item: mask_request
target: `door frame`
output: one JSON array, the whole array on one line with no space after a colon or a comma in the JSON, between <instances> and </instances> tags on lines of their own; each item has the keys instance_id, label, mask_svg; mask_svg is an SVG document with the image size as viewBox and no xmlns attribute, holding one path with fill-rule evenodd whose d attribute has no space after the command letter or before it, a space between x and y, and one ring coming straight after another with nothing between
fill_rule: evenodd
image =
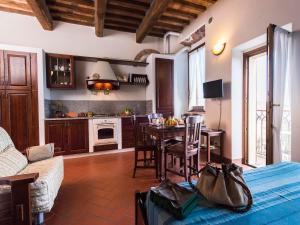
<instances>
[{"instance_id":1,"label":"door frame","mask_svg":"<svg viewBox=\"0 0 300 225\"><path fill-rule=\"evenodd\" d=\"M249 164L248 157L248 150L249 152L248 145L248 117L249 119L248 112L248 104L249 84L249 59L254 56L264 53L267 53L267 46L263 46L255 49L244 53L243 56L243 107L243 154L242 163L253 167L255 166Z\"/></svg>"},{"instance_id":2,"label":"door frame","mask_svg":"<svg viewBox=\"0 0 300 225\"><path fill-rule=\"evenodd\" d=\"M267 74L268 82L267 80L268 85L267 96L267 114L266 135L266 164L268 165L273 164L273 111L273 93L274 67L274 59L273 55L274 51L274 34L276 26L277 25L271 24L268 26L267 33L267 70L268 68Z\"/></svg>"}]
</instances>

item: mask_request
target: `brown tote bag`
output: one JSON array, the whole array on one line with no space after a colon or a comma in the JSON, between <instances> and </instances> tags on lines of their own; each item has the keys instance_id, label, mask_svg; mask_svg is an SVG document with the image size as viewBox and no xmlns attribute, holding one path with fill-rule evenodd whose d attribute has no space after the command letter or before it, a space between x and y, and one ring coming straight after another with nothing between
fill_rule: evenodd
<instances>
[{"instance_id":1,"label":"brown tote bag","mask_svg":"<svg viewBox=\"0 0 300 225\"><path fill-rule=\"evenodd\" d=\"M197 190L209 201L225 206L235 211L240 212L245 212L251 209L253 202L252 196L250 191L245 182L242 175L244 170L240 167L234 164L223 164L222 168L218 168L208 163L206 166L199 171L200 176L196 186Z\"/></svg>"}]
</instances>

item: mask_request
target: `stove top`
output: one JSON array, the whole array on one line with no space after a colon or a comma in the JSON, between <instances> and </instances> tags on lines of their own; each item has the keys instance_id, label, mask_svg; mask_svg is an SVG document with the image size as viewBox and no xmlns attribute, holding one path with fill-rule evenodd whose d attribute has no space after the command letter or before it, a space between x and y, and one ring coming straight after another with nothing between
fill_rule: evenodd
<instances>
[{"instance_id":1,"label":"stove top","mask_svg":"<svg viewBox=\"0 0 300 225\"><path fill-rule=\"evenodd\" d=\"M94 114L93 117L100 118L111 118L116 117L119 115L115 114Z\"/></svg>"}]
</instances>

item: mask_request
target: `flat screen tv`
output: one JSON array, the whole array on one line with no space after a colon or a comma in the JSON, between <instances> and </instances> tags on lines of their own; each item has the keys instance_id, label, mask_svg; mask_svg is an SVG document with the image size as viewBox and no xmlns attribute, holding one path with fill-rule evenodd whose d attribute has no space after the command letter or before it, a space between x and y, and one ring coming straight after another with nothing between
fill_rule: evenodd
<instances>
[{"instance_id":1,"label":"flat screen tv","mask_svg":"<svg viewBox=\"0 0 300 225\"><path fill-rule=\"evenodd\" d=\"M223 87L223 80L221 79L212 81L204 83L203 82L203 86L204 98L222 98L224 96Z\"/></svg>"}]
</instances>

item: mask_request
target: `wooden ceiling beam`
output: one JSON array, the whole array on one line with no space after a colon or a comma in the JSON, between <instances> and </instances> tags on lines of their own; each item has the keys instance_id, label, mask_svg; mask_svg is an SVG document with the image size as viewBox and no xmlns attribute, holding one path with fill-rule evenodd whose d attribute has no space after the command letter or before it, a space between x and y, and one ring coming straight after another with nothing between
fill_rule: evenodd
<instances>
[{"instance_id":1,"label":"wooden ceiling beam","mask_svg":"<svg viewBox=\"0 0 300 225\"><path fill-rule=\"evenodd\" d=\"M147 5L142 5L137 3L137 2L125 0L110 0L108 3L109 6L114 6L125 9L132 9L136 10L141 13L145 13L147 11L148 7Z\"/></svg>"},{"instance_id":2,"label":"wooden ceiling beam","mask_svg":"<svg viewBox=\"0 0 300 225\"><path fill-rule=\"evenodd\" d=\"M105 28L108 29L121 31L126 32L135 33L136 30L134 29L128 28L121 26L109 25L105 24Z\"/></svg>"},{"instance_id":3,"label":"wooden ceiling beam","mask_svg":"<svg viewBox=\"0 0 300 225\"><path fill-rule=\"evenodd\" d=\"M173 1L171 0L153 0L143 20L136 33L136 40L139 44L140 43L143 41L147 34L151 29L154 24L158 20L168 7L168 5Z\"/></svg>"},{"instance_id":4,"label":"wooden ceiling beam","mask_svg":"<svg viewBox=\"0 0 300 225\"><path fill-rule=\"evenodd\" d=\"M163 14L163 16L168 16L168 17L180 19L185 20L189 22L191 20L196 19L198 15L193 13L188 13L184 12L174 9L169 8L169 9L166 10Z\"/></svg>"},{"instance_id":5,"label":"wooden ceiling beam","mask_svg":"<svg viewBox=\"0 0 300 225\"><path fill-rule=\"evenodd\" d=\"M143 17L145 16L141 14L136 14L132 13L127 10L121 10L123 9L109 7L107 10L107 13L114 14L112 15L119 16L124 16L132 18L139 19L142 21Z\"/></svg>"},{"instance_id":6,"label":"wooden ceiling beam","mask_svg":"<svg viewBox=\"0 0 300 225\"><path fill-rule=\"evenodd\" d=\"M139 21L128 19L129 20L124 20L117 17L110 17L106 16L105 24L106 23L113 23L117 24L120 23L120 24L124 23L132 25L136 28L134 29L137 29L140 23Z\"/></svg>"},{"instance_id":7,"label":"wooden ceiling beam","mask_svg":"<svg viewBox=\"0 0 300 225\"><path fill-rule=\"evenodd\" d=\"M94 12L90 10L86 9L84 10L74 9L71 7L64 7L66 6L48 4L48 7L50 11L50 13L53 11L65 13L73 13L74 15L85 16L89 17L94 18ZM85 11L86 10L88 11Z\"/></svg>"},{"instance_id":8,"label":"wooden ceiling beam","mask_svg":"<svg viewBox=\"0 0 300 225\"><path fill-rule=\"evenodd\" d=\"M104 29L104 23L106 11L107 5L107 0L95 0L95 32L96 36L101 37L103 37Z\"/></svg>"},{"instance_id":9,"label":"wooden ceiling beam","mask_svg":"<svg viewBox=\"0 0 300 225\"><path fill-rule=\"evenodd\" d=\"M193 3L193 4L205 6L206 8L210 6L216 2L216 0L184 0L184 2L183 0L184 4L187 3Z\"/></svg>"},{"instance_id":10,"label":"wooden ceiling beam","mask_svg":"<svg viewBox=\"0 0 300 225\"><path fill-rule=\"evenodd\" d=\"M25 15L33 16L33 13L32 12L19 9L16 9L5 6L1 6L0 4L0 11L8 12L11 13L15 13Z\"/></svg>"},{"instance_id":11,"label":"wooden ceiling beam","mask_svg":"<svg viewBox=\"0 0 300 225\"><path fill-rule=\"evenodd\" d=\"M169 8L176 9L174 10L179 10L184 12L198 14L204 12L207 8L205 6L197 4L195 4L191 2L184 2L180 0L174 0L174 2L170 3Z\"/></svg>"},{"instance_id":12,"label":"wooden ceiling beam","mask_svg":"<svg viewBox=\"0 0 300 225\"><path fill-rule=\"evenodd\" d=\"M11 0L1 0L0 3L0 11L10 12L13 13L17 13L25 15L29 15L32 16L33 14L31 9L26 2L18 2Z\"/></svg>"},{"instance_id":13,"label":"wooden ceiling beam","mask_svg":"<svg viewBox=\"0 0 300 225\"><path fill-rule=\"evenodd\" d=\"M60 14L56 16L53 16L53 19L58 21L67 22L65 23L70 23L78 25L89 26L93 27L94 25L94 23L90 23L86 21L80 21L77 19L67 18L63 16L61 16Z\"/></svg>"},{"instance_id":14,"label":"wooden ceiling beam","mask_svg":"<svg viewBox=\"0 0 300 225\"><path fill-rule=\"evenodd\" d=\"M43 29L48 30L53 30L53 22L52 17L46 4L45 0L26 0L28 4L32 10L33 14L37 19L43 28Z\"/></svg>"},{"instance_id":15,"label":"wooden ceiling beam","mask_svg":"<svg viewBox=\"0 0 300 225\"><path fill-rule=\"evenodd\" d=\"M93 18L81 15L76 15L72 13L63 12L59 12L55 10L51 10L51 13L53 17L57 18L61 17L59 18L64 18L76 21L82 22L86 22L90 24L94 25L94 20Z\"/></svg>"},{"instance_id":16,"label":"wooden ceiling beam","mask_svg":"<svg viewBox=\"0 0 300 225\"><path fill-rule=\"evenodd\" d=\"M51 0L51 1L59 3L63 3L70 6L75 6L79 8L85 8L94 10L94 5L93 1L79 0ZM46 0L48 1L50 0Z\"/></svg>"},{"instance_id":17,"label":"wooden ceiling beam","mask_svg":"<svg viewBox=\"0 0 300 225\"><path fill-rule=\"evenodd\" d=\"M159 21L155 23L154 27L159 28L163 28L171 31L180 32L182 31L184 27L182 26L169 24L162 21Z\"/></svg>"},{"instance_id":18,"label":"wooden ceiling beam","mask_svg":"<svg viewBox=\"0 0 300 225\"><path fill-rule=\"evenodd\" d=\"M158 21L162 21L167 23L170 24L182 26L185 26L189 24L190 23L189 20L185 20L177 18L167 16L163 15Z\"/></svg>"}]
</instances>

